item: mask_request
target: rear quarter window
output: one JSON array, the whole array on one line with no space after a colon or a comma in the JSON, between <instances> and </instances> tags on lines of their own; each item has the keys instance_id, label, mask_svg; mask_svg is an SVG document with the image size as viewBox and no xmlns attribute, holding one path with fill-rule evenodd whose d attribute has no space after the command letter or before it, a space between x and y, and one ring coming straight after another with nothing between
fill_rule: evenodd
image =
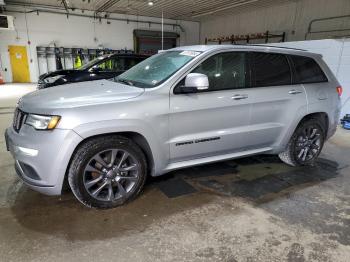
<instances>
[{"instance_id":1,"label":"rear quarter window","mask_svg":"<svg viewBox=\"0 0 350 262\"><path fill-rule=\"evenodd\" d=\"M294 66L295 72L295 78L293 82L296 84L316 83L323 82L328 82L328 80L326 76L321 68L318 64L313 58L300 56L290 56L290 58Z\"/></svg>"}]
</instances>

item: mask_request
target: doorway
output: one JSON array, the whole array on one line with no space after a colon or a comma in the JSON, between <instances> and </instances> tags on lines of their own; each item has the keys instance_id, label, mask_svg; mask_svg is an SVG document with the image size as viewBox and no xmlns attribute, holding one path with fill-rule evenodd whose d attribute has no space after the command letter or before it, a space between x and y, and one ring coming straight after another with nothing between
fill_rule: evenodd
<instances>
[{"instance_id":1,"label":"doorway","mask_svg":"<svg viewBox=\"0 0 350 262\"><path fill-rule=\"evenodd\" d=\"M30 82L29 63L28 65L27 51L25 46L14 46L10 45L8 50L10 55L10 59L12 72L12 79L14 83L28 83Z\"/></svg>"},{"instance_id":2,"label":"doorway","mask_svg":"<svg viewBox=\"0 0 350 262\"><path fill-rule=\"evenodd\" d=\"M158 51L162 49L162 33L159 31L137 30L134 30L134 45L135 43L134 49L137 53L141 54L152 55L158 53ZM180 36L174 32L163 32L163 49L166 50L177 46L177 38Z\"/></svg>"}]
</instances>

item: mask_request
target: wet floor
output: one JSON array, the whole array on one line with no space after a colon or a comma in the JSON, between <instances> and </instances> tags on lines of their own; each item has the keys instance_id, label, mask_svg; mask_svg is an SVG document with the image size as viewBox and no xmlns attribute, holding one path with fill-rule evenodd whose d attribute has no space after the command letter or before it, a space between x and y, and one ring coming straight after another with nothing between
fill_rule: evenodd
<instances>
[{"instance_id":1,"label":"wet floor","mask_svg":"<svg viewBox=\"0 0 350 262\"><path fill-rule=\"evenodd\" d=\"M273 156L256 156L190 168L173 172L162 177L149 179L142 195L128 205L110 210L87 209L76 201L71 193L67 191L62 197L48 197L30 190L16 177L11 156L5 150L4 138L0 137L0 245L0 261L233 261L350 261L350 132L339 129L336 135L326 145L320 158L313 167L294 168L286 166ZM10 122L11 113L0 114L0 134Z\"/></svg>"}]
</instances>

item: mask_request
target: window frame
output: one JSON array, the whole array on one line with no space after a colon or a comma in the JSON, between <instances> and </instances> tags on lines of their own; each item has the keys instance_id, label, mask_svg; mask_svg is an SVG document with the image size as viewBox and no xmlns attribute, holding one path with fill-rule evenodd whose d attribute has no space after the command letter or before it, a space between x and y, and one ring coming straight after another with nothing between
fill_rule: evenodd
<instances>
[{"instance_id":1,"label":"window frame","mask_svg":"<svg viewBox=\"0 0 350 262\"><path fill-rule=\"evenodd\" d=\"M230 53L244 53L245 55L245 64L247 71L246 69L245 82L246 86L245 87L233 88L210 90L210 86L208 89L204 90L199 90L193 93L193 94L197 94L213 92L219 92L233 90L238 90L247 89L251 88L251 72L250 55L251 51L239 50L236 51L232 50L224 50L226 51L221 51L210 55L202 60L191 68L175 85L173 89L173 94L176 95L182 95L186 94L178 91L177 90L178 88L184 84L185 83L183 83L188 74L192 73L201 64L215 56Z\"/></svg>"},{"instance_id":2,"label":"window frame","mask_svg":"<svg viewBox=\"0 0 350 262\"><path fill-rule=\"evenodd\" d=\"M90 70L94 68L98 67L102 64L107 62L109 60L114 60L114 62L117 58L117 60L124 59L124 66L126 61L130 59L134 59L135 61L139 60L141 61L136 62L136 64L135 65L141 62L147 58L142 59L142 57L135 56L117 55L112 55L102 59L99 61L94 65L87 70ZM104 72L108 73L113 72L119 72L129 70L127 69L125 70L118 70L120 71L112 70L102 70L99 72Z\"/></svg>"},{"instance_id":3,"label":"window frame","mask_svg":"<svg viewBox=\"0 0 350 262\"><path fill-rule=\"evenodd\" d=\"M324 71L323 69L318 62L314 58L307 56L300 55L294 54L288 54L287 56L293 69L293 82L291 82L295 85L301 84L305 85L307 84L324 83L328 83L329 81L329 79L327 75ZM298 57L310 59L318 66L326 80L322 81L317 81L305 82L301 81L296 69L296 66L293 60L293 57Z\"/></svg>"},{"instance_id":4,"label":"window frame","mask_svg":"<svg viewBox=\"0 0 350 262\"><path fill-rule=\"evenodd\" d=\"M103 59L94 65L88 70L91 72L93 72L93 70L99 67L103 64L110 60L114 59L116 57L110 56L108 57L107 57ZM99 70L99 72L103 73L116 72L112 70L107 70L103 69L105 70Z\"/></svg>"},{"instance_id":5,"label":"window frame","mask_svg":"<svg viewBox=\"0 0 350 262\"><path fill-rule=\"evenodd\" d=\"M251 84L251 88L261 88L268 87L285 86L289 86L293 85L294 77L294 68L291 63L291 62L288 58L288 54L275 52L252 51L251 51L249 60L250 66ZM256 85L255 82L256 82L255 75L253 75L255 69L254 60L255 59L254 54L256 54L256 53L260 54L277 55L283 56L286 60L289 67L290 73L290 83L288 84L282 84L264 85Z\"/></svg>"}]
</instances>

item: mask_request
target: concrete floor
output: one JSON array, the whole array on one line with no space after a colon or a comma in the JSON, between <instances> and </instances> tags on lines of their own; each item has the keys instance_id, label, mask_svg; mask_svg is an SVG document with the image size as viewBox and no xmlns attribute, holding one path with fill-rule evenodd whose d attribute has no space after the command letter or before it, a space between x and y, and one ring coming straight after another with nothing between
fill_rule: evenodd
<instances>
[{"instance_id":1,"label":"concrete floor","mask_svg":"<svg viewBox=\"0 0 350 262\"><path fill-rule=\"evenodd\" d=\"M350 261L350 132L339 128L336 135L326 145L316 166L307 168L291 168L281 163L276 157L266 156L259 156L229 161L181 170L159 178L149 180L142 195L130 204L111 210L100 210L88 209L79 204L69 191L60 197L47 197L30 190L16 177L11 156L5 149L4 137L0 136L0 244L1 261L189 261L337 261ZM14 97L0 97L0 118L0 135L11 122ZM175 197L167 197L161 189L181 180L196 192Z\"/></svg>"}]
</instances>

